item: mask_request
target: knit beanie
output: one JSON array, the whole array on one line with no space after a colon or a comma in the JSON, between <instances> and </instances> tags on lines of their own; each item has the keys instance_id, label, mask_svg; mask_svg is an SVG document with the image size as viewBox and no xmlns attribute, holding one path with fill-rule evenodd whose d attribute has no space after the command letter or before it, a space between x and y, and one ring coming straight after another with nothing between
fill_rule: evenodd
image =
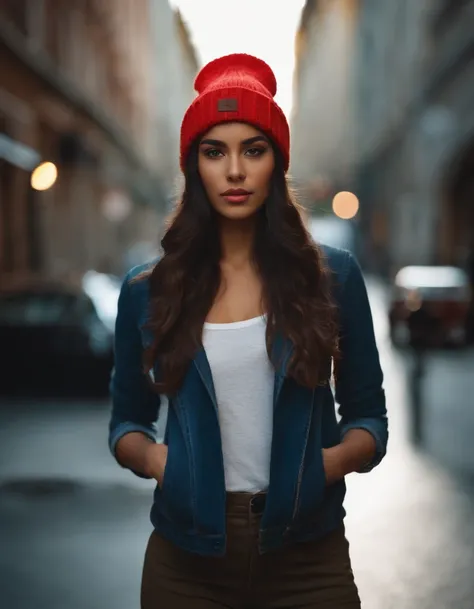
<instances>
[{"instance_id":1,"label":"knit beanie","mask_svg":"<svg viewBox=\"0 0 474 609\"><path fill-rule=\"evenodd\" d=\"M195 138L206 132L212 127L220 123L238 121L249 123L269 135L280 150L283 156L285 171L288 171L289 161L290 138L288 122L283 112L273 99L278 88L273 70L262 60L247 54L232 54L215 59L203 67L195 79L194 87L198 94L185 113L181 126L180 149L180 164L183 171L190 148Z\"/></svg>"}]
</instances>

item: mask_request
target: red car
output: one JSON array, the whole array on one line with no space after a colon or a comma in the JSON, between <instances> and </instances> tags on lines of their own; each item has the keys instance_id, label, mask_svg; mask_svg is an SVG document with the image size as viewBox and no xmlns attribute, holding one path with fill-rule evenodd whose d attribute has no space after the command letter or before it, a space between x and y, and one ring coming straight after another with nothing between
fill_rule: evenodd
<instances>
[{"instance_id":1,"label":"red car","mask_svg":"<svg viewBox=\"0 0 474 609\"><path fill-rule=\"evenodd\" d=\"M426 348L460 347L465 345L467 340L467 323L472 301L472 292L467 274L462 269L452 266L408 266L401 269L396 275L392 292L389 314L390 334L393 343L397 346L408 346L414 341Z\"/></svg>"}]
</instances>

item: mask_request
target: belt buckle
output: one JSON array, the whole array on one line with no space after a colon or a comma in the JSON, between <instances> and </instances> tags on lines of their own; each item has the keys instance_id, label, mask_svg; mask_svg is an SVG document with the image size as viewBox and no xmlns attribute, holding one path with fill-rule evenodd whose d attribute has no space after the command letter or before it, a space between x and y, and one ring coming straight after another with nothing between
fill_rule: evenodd
<instances>
[{"instance_id":1,"label":"belt buckle","mask_svg":"<svg viewBox=\"0 0 474 609\"><path fill-rule=\"evenodd\" d=\"M264 510L266 502L266 493L258 493L251 498L250 503L250 509L253 514L262 514Z\"/></svg>"}]
</instances>

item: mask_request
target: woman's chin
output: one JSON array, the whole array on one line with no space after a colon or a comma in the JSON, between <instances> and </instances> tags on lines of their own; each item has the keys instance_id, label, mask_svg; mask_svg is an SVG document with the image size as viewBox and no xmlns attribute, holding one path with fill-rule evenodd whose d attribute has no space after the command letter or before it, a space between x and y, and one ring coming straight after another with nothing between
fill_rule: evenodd
<instances>
[{"instance_id":1,"label":"woman's chin","mask_svg":"<svg viewBox=\"0 0 474 609\"><path fill-rule=\"evenodd\" d=\"M256 214L258 210L252 206L244 205L229 205L215 210L223 217L230 220L242 220L250 218Z\"/></svg>"}]
</instances>

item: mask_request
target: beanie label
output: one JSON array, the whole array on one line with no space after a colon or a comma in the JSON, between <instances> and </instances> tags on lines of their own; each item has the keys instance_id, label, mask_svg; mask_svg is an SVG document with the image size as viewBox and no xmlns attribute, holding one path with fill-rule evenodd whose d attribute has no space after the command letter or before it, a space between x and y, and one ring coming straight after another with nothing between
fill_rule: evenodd
<instances>
[{"instance_id":1,"label":"beanie label","mask_svg":"<svg viewBox=\"0 0 474 609\"><path fill-rule=\"evenodd\" d=\"M236 98L223 98L218 100L217 105L218 112L236 112L238 109L238 102Z\"/></svg>"}]
</instances>

